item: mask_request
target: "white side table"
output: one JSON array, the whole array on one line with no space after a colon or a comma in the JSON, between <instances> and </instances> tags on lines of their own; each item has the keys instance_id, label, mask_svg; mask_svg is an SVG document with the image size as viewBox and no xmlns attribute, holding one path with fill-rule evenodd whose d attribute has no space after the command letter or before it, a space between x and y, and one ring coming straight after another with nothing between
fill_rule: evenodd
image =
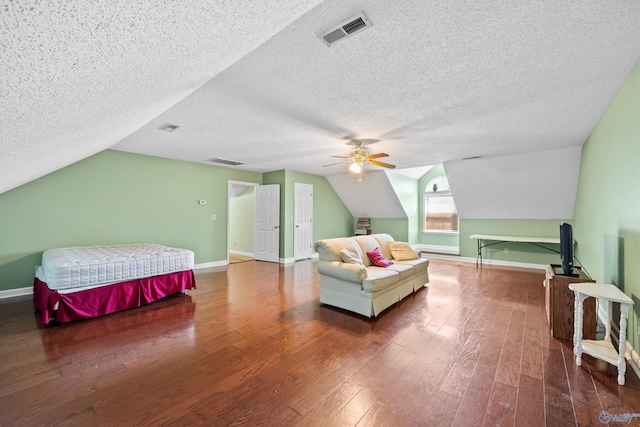
<instances>
[{"instance_id":1,"label":"white side table","mask_svg":"<svg viewBox=\"0 0 640 427\"><path fill-rule=\"evenodd\" d=\"M574 337L574 353L576 357L576 365L581 366L582 352L616 366L618 370L618 383L624 386L626 369L625 354L627 318L629 307L634 301L612 284L580 283L571 283L568 288L575 292ZM582 340L583 316L583 301L589 297L606 300L606 330L604 340ZM612 343L610 335L611 327L612 302L620 303L620 322L619 347L617 352Z\"/></svg>"}]
</instances>

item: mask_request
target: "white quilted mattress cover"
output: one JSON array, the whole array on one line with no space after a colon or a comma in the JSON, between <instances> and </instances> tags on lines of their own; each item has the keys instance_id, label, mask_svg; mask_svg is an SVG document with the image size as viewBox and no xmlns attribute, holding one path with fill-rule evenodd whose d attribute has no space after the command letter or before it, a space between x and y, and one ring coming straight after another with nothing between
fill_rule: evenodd
<instances>
[{"instance_id":1,"label":"white quilted mattress cover","mask_svg":"<svg viewBox=\"0 0 640 427\"><path fill-rule=\"evenodd\" d=\"M59 291L84 289L146 277L161 275L180 271L191 270L194 265L194 254L191 250L168 247L156 244L127 244L125 245L92 246L57 248L47 250L43 253L42 266L38 268L36 275L38 279L46 283L48 287Z\"/></svg>"}]
</instances>

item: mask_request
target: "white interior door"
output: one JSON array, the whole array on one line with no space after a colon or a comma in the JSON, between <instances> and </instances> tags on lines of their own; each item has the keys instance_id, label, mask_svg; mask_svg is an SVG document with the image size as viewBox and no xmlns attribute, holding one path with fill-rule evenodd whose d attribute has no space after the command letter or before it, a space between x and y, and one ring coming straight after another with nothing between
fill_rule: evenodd
<instances>
[{"instance_id":1,"label":"white interior door","mask_svg":"<svg viewBox=\"0 0 640 427\"><path fill-rule=\"evenodd\" d=\"M309 184L294 183L294 191L295 195L294 204L294 259L298 260L311 258L312 253L313 225L313 186Z\"/></svg>"},{"instance_id":2,"label":"white interior door","mask_svg":"<svg viewBox=\"0 0 640 427\"><path fill-rule=\"evenodd\" d=\"M259 261L279 262L280 215L279 211L280 205L280 188L278 184L272 184L255 187L255 219L254 248L254 258Z\"/></svg>"}]
</instances>

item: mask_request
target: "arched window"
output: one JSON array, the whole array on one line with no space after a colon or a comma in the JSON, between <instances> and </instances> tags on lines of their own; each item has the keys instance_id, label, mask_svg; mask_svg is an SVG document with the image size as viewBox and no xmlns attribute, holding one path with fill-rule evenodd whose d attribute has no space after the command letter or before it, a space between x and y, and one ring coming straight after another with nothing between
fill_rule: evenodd
<instances>
[{"instance_id":1,"label":"arched window","mask_svg":"<svg viewBox=\"0 0 640 427\"><path fill-rule=\"evenodd\" d=\"M443 233L458 233L459 219L447 178L444 176L440 176L431 180L425 189L424 198L424 232Z\"/></svg>"}]
</instances>

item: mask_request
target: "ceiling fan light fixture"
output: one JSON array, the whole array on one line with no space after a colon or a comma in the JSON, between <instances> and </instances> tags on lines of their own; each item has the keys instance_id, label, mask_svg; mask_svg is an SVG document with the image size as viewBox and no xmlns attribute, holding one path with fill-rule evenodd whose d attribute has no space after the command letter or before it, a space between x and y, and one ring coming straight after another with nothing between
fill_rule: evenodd
<instances>
[{"instance_id":1,"label":"ceiling fan light fixture","mask_svg":"<svg viewBox=\"0 0 640 427\"><path fill-rule=\"evenodd\" d=\"M372 160L390 156L385 153L377 153L369 155L367 151L362 148L363 142L359 140L352 140L351 142L355 145L356 149L350 153L348 157L344 156L330 156L333 157L337 157L347 159L341 162L328 164L323 166L330 166L341 163L350 163L349 170L357 175L357 181L361 182L362 178L361 176L364 170L364 164L393 169L397 166L391 164L378 161L379 160Z\"/></svg>"}]
</instances>

